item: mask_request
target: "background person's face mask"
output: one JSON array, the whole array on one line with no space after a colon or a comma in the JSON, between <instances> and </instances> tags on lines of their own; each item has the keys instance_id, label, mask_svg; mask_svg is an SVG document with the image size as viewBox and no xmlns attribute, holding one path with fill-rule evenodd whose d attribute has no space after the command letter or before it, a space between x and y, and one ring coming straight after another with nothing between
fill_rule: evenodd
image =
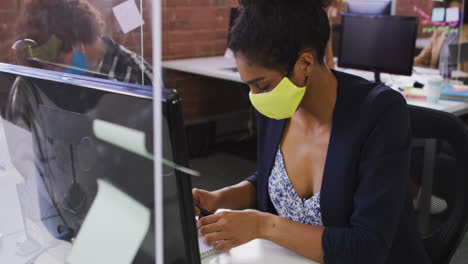
<instances>
[{"instance_id":1,"label":"background person's face mask","mask_svg":"<svg viewBox=\"0 0 468 264\"><path fill-rule=\"evenodd\" d=\"M69 67L65 70L63 72L71 74L86 76L89 69L89 66L87 57L85 53L81 53L76 50L74 50L72 61Z\"/></svg>"},{"instance_id":2,"label":"background person's face mask","mask_svg":"<svg viewBox=\"0 0 468 264\"><path fill-rule=\"evenodd\" d=\"M297 110L298 107L303 98L305 93L306 87L298 87L290 81L289 77L284 77L280 83L271 91L267 93L255 94L250 93L249 96L253 106L262 114L270 118L278 120L284 119L291 118Z\"/></svg>"}]
</instances>

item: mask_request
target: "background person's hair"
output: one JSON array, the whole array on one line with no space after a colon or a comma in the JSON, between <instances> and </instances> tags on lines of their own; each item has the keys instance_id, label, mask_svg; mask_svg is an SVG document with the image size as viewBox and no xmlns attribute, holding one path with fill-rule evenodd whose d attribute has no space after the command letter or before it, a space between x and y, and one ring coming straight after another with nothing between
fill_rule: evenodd
<instances>
[{"instance_id":1,"label":"background person's hair","mask_svg":"<svg viewBox=\"0 0 468 264\"><path fill-rule=\"evenodd\" d=\"M32 0L25 5L17 22L17 40L30 39L36 42L39 47L48 42L53 35L61 41L60 52L70 52L77 43L92 44L103 34L104 23L100 13L86 0Z\"/></svg>"},{"instance_id":2,"label":"background person's hair","mask_svg":"<svg viewBox=\"0 0 468 264\"><path fill-rule=\"evenodd\" d=\"M301 52L310 51L314 53L316 61L320 64L324 64L324 56L327 44L330 37L330 25L325 9L329 4L330 0L239 0L241 12L229 34L230 38L229 47L236 55L240 53L250 61L264 67L277 70L287 74L291 72Z\"/></svg>"}]
</instances>

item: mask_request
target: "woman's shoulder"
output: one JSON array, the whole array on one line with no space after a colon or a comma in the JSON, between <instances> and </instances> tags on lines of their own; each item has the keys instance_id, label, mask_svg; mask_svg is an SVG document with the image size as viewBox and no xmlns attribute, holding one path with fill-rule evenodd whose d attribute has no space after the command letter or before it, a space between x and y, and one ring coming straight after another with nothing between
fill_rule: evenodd
<instances>
[{"instance_id":1,"label":"woman's shoulder","mask_svg":"<svg viewBox=\"0 0 468 264\"><path fill-rule=\"evenodd\" d=\"M344 105L350 112L353 109L359 109L363 111L370 111L373 113L377 114L379 109L385 109L388 107L393 105L406 106L406 101L402 94L399 92L382 83L377 83L369 81L360 77L340 72L336 72L338 83L339 102L337 103Z\"/></svg>"},{"instance_id":2,"label":"woman's shoulder","mask_svg":"<svg viewBox=\"0 0 468 264\"><path fill-rule=\"evenodd\" d=\"M396 91L384 84L380 83L371 82L356 76L342 73L337 73L337 77L339 85L339 98L335 107L336 119L337 122L343 122L351 129L353 126L359 134L368 130L372 130L378 122L386 122L382 119L386 119L393 115L392 119L401 122L407 122L409 115L406 100L400 92Z\"/></svg>"}]
</instances>

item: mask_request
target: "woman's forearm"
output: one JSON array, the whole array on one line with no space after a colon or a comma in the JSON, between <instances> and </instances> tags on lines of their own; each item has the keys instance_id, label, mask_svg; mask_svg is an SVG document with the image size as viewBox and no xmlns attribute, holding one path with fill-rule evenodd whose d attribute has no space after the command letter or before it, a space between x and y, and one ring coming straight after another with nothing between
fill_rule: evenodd
<instances>
[{"instance_id":1,"label":"woman's forearm","mask_svg":"<svg viewBox=\"0 0 468 264\"><path fill-rule=\"evenodd\" d=\"M237 210L251 209L256 208L256 187L251 183L247 181L240 182L241 183L228 187L215 191L214 193L218 198L218 208L224 208L228 209Z\"/></svg>"},{"instance_id":2,"label":"woman's forearm","mask_svg":"<svg viewBox=\"0 0 468 264\"><path fill-rule=\"evenodd\" d=\"M289 249L301 255L323 264L323 259L324 255L322 245L322 236L325 229L324 227L313 226L296 222L271 214L265 214L261 217L265 218L261 222L263 223L260 229L260 238L269 240L281 246Z\"/></svg>"}]
</instances>

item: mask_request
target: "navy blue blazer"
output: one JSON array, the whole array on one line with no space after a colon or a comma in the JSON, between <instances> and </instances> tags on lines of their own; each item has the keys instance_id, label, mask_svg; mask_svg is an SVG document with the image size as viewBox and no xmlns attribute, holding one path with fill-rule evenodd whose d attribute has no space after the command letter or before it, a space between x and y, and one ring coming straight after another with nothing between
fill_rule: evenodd
<instances>
[{"instance_id":1,"label":"navy blue blazer","mask_svg":"<svg viewBox=\"0 0 468 264\"><path fill-rule=\"evenodd\" d=\"M354 263L365 264L394 263L398 264L431 263L418 233L409 187L409 155L411 138L409 116L406 101L399 93L384 85L372 83L361 78L340 72L333 71L338 81L338 94L333 117L331 133L321 189L321 214L325 229L322 239L325 263ZM257 210L277 214L268 194L268 179L271 172L276 152L287 120L274 120L257 113L258 145L258 164L257 173L246 179L256 186L257 194Z\"/></svg>"}]
</instances>

